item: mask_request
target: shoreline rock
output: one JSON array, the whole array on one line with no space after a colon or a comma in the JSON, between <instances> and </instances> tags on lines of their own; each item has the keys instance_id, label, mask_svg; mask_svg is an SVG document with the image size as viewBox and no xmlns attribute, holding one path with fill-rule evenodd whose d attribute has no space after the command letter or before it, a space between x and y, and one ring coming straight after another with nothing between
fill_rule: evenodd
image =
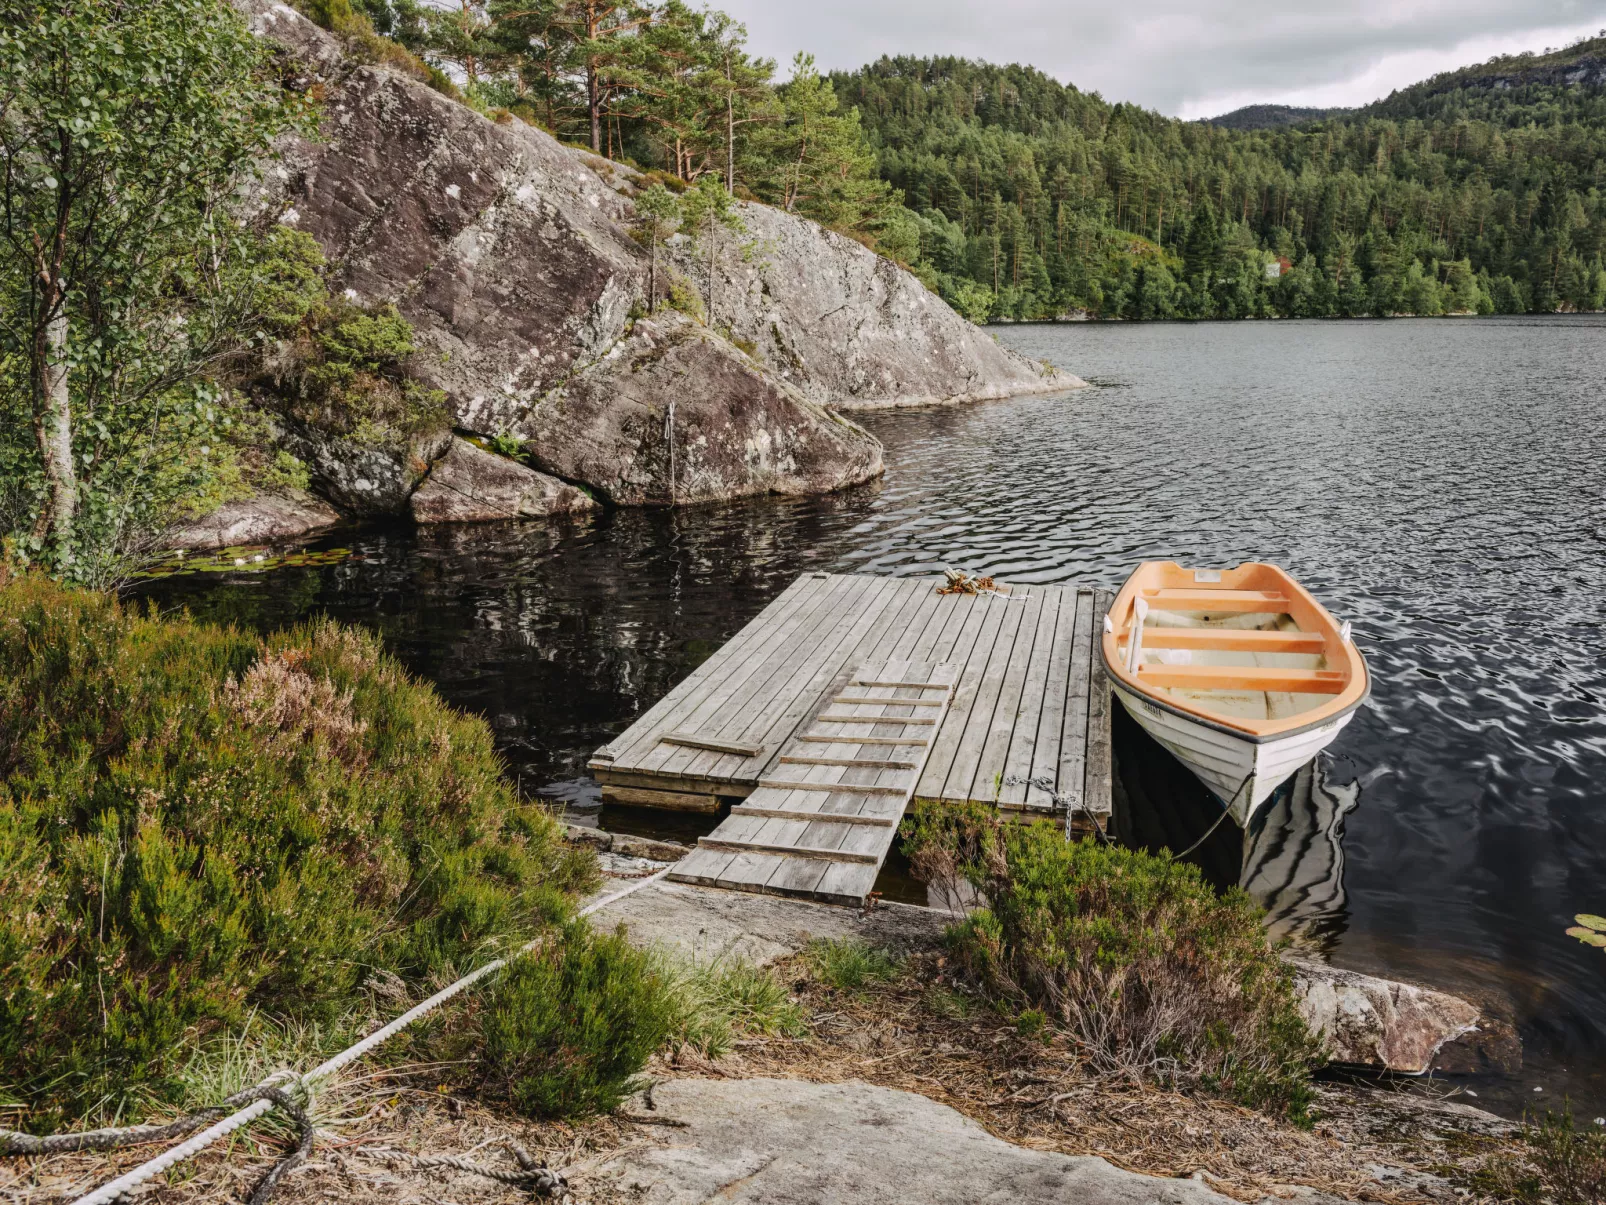
<instances>
[{"instance_id":1,"label":"shoreline rock","mask_svg":"<svg viewBox=\"0 0 1606 1205\"><path fill-rule=\"evenodd\" d=\"M302 490L260 491L247 498L227 502L209 515L184 523L165 534L160 541L161 548L190 552L207 551L239 545L268 544L306 537L340 523L344 517L324 500Z\"/></svg>"},{"instance_id":2,"label":"shoreline rock","mask_svg":"<svg viewBox=\"0 0 1606 1205\"><path fill-rule=\"evenodd\" d=\"M393 303L411 324L418 349L407 371L447 396L448 422L463 433L524 438L532 466L619 505L665 505L774 493L824 493L871 480L883 470L880 444L835 409L984 399L1078 387L1083 382L1003 348L891 261L804 218L756 203L740 205L756 255L727 246L715 276L713 324L663 308L644 321L650 254L634 237L637 172L573 148L518 120L494 122L407 75L347 57L339 40L277 0L236 0L256 32L284 47L289 69L325 90L321 139L288 141L263 190L262 205L318 240L330 265L328 284L360 303ZM360 513L402 514L413 489L445 448L411 449L390 473L362 449L292 431L292 447L337 506ZM659 267L703 283L683 238Z\"/></svg>"},{"instance_id":3,"label":"shoreline rock","mask_svg":"<svg viewBox=\"0 0 1606 1205\"><path fill-rule=\"evenodd\" d=\"M584 481L615 505L659 505L720 500L765 493L789 495L831 492L876 478L884 469L881 444L856 424L822 408L782 381L766 375L746 355L684 315L669 311L638 321L608 354L530 407L509 429L524 441L532 462L564 479Z\"/></svg>"},{"instance_id":4,"label":"shoreline rock","mask_svg":"<svg viewBox=\"0 0 1606 1205\"><path fill-rule=\"evenodd\" d=\"M1441 1049L1477 1031L1482 1011L1473 1004L1443 992L1347 970L1301 958L1285 959L1294 967L1303 1017L1312 1031L1319 1033L1327 1044L1330 1059L1337 1063L1377 1066L1412 1076L1430 1071Z\"/></svg>"},{"instance_id":5,"label":"shoreline rock","mask_svg":"<svg viewBox=\"0 0 1606 1205\"><path fill-rule=\"evenodd\" d=\"M419 524L505 520L582 512L596 509L597 503L582 489L478 447L455 435L445 453L431 465L427 476L409 498L409 511Z\"/></svg>"}]
</instances>

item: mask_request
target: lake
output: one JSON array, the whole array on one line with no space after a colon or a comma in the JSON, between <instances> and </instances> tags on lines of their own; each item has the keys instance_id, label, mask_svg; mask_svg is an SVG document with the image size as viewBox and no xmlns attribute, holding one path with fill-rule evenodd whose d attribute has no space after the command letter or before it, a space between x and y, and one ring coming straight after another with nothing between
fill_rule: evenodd
<instances>
[{"instance_id":1,"label":"lake","mask_svg":"<svg viewBox=\"0 0 1606 1205\"><path fill-rule=\"evenodd\" d=\"M1220 567L1255 558L1283 563L1339 617L1350 619L1374 677L1373 697L1324 758L1322 778L1354 806L1342 820L1342 897L1324 920L1322 944L1336 964L1423 982L1473 998L1517 1026L1526 1050L1521 1071L1455 1080L1506 1111L1570 1099L1584 1117L1606 1113L1606 953L1564 935L1576 912L1606 912L1606 412L1606 319L1548 318L995 327L999 340L1083 375L1094 387L1065 395L864 416L888 450L884 482L820 500L762 499L677 512L613 512L589 519L446 529L368 527L321 541L358 554L337 566L164 581L149 592L209 616L270 628L322 612L376 628L408 666L490 721L520 785L587 808L598 799L583 763L805 570L908 575L956 565L1016 582L1120 582L1133 562L1157 557ZM689 836L709 826L694 819L619 812L605 824Z\"/></svg>"}]
</instances>

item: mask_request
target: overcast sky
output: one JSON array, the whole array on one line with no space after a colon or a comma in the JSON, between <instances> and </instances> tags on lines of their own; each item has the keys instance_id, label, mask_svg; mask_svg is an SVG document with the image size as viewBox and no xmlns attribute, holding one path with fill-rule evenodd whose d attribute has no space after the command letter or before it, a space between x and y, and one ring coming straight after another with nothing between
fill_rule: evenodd
<instances>
[{"instance_id":1,"label":"overcast sky","mask_svg":"<svg viewBox=\"0 0 1606 1205\"><path fill-rule=\"evenodd\" d=\"M981 0L712 0L747 25L752 50L786 64L798 49L813 53L822 68L855 68L886 54L952 54L999 63L1024 62L1086 90L1187 118L1211 117L1245 104L1267 102L1322 107L1363 104L1431 74L1505 53L1556 46L1606 27L1606 0L1285 0L1279 4L1256 0Z\"/></svg>"}]
</instances>

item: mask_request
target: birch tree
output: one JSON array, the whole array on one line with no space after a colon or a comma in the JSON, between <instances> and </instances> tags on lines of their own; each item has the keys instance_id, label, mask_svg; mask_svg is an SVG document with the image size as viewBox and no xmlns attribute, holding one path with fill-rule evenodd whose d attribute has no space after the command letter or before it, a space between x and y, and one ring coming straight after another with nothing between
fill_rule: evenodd
<instances>
[{"instance_id":1,"label":"birch tree","mask_svg":"<svg viewBox=\"0 0 1606 1205\"><path fill-rule=\"evenodd\" d=\"M250 239L233 206L277 135L304 113L271 76L267 54L226 0L0 0L0 375L0 392L25 399L37 459L32 464L42 483L35 520L21 536L29 551L68 576L82 575L80 518L113 460L127 466L130 441L150 435L175 405L206 403L193 387L212 366L238 347L249 321L250 272L240 270Z\"/></svg>"}]
</instances>

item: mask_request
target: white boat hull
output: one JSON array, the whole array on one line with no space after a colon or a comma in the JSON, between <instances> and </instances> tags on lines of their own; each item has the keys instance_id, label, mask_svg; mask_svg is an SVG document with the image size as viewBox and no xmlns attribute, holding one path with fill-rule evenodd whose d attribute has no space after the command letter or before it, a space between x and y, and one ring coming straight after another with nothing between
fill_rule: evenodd
<instances>
[{"instance_id":1,"label":"white boat hull","mask_svg":"<svg viewBox=\"0 0 1606 1205\"><path fill-rule=\"evenodd\" d=\"M1278 787L1330 744L1353 716L1352 710L1316 727L1256 742L1166 709L1112 681L1112 688L1134 720L1154 739L1185 764L1228 809L1236 823L1242 828Z\"/></svg>"}]
</instances>

